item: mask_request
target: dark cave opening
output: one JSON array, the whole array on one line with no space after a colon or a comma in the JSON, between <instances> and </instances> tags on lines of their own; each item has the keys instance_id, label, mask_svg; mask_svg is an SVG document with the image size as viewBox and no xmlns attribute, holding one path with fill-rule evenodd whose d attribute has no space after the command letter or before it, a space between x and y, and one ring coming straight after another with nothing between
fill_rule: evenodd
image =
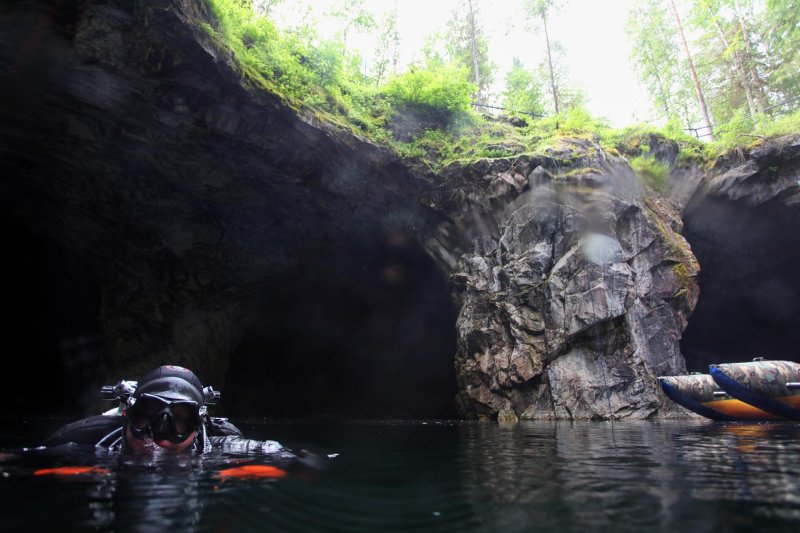
<instances>
[{"instance_id":1,"label":"dark cave opening","mask_svg":"<svg viewBox=\"0 0 800 533\"><path fill-rule=\"evenodd\" d=\"M310 260L281 279L273 280L261 300L257 321L250 326L231 359L223 395L225 411L240 416L263 416L281 418L355 419L436 419L455 418L456 379L454 366L456 313L443 274L421 247L407 236L396 232L365 253L353 249L353 242L330 243L325 252L309 255Z\"/></svg>"},{"instance_id":2,"label":"dark cave opening","mask_svg":"<svg viewBox=\"0 0 800 533\"><path fill-rule=\"evenodd\" d=\"M54 240L37 234L12 220L3 220L1 236L8 250L13 250L13 260L6 261L5 313L2 321L7 363L14 361L13 368L0 373L0 412L7 414L75 414L83 412L96 398L96 376L104 348L99 320L101 295L97 277L85 261Z\"/></svg>"},{"instance_id":3,"label":"dark cave opening","mask_svg":"<svg viewBox=\"0 0 800 533\"><path fill-rule=\"evenodd\" d=\"M708 364L751 360L755 357L795 361L800 361L800 215L796 209L774 201L754 207L741 202L712 197L706 197L688 206L684 215L684 234L701 266L699 276L700 296L680 343L689 371L708 372Z\"/></svg>"}]
</instances>

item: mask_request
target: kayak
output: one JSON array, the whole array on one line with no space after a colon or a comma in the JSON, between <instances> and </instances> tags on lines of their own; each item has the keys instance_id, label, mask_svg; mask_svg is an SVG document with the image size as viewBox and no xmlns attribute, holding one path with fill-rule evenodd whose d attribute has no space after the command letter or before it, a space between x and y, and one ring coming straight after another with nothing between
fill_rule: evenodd
<instances>
[{"instance_id":1,"label":"kayak","mask_svg":"<svg viewBox=\"0 0 800 533\"><path fill-rule=\"evenodd\" d=\"M753 406L734 397L723 390L717 385L711 375L707 374L694 373L689 375L659 377L658 380L666 395L681 406L700 415L713 420L726 421L757 420L775 420L781 417Z\"/></svg>"},{"instance_id":2,"label":"kayak","mask_svg":"<svg viewBox=\"0 0 800 533\"><path fill-rule=\"evenodd\" d=\"M710 374L718 386L731 396L762 410L787 419L800 420L800 364L788 361L773 361L755 360L750 362L710 365Z\"/></svg>"}]
</instances>

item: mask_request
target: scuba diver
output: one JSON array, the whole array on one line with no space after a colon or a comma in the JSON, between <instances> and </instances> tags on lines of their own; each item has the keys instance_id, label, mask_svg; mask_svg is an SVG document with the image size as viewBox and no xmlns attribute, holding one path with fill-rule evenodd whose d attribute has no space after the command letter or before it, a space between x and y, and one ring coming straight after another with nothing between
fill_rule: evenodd
<instances>
[{"instance_id":1,"label":"scuba diver","mask_svg":"<svg viewBox=\"0 0 800 533\"><path fill-rule=\"evenodd\" d=\"M214 512L206 514L202 510L212 498L209 493L228 480L274 480L297 474L308 480L327 466L335 454L318 454L302 449L293 451L272 440L255 440L244 438L240 429L225 419L209 416L208 407L220 401L220 393L202 383L192 371L180 366L166 365L149 372L139 381L123 381L101 388L102 398L117 401L117 407L64 426L46 439L43 446L6 451L6 470L19 460L19 470L37 476L64 476L85 475L90 492L88 508L75 510L81 517L89 515L88 522L101 529L144 530L181 530L214 529L206 524L219 520ZM59 457L55 465L43 461L47 456ZM32 462L24 463L23 456L36 456Z\"/></svg>"},{"instance_id":2,"label":"scuba diver","mask_svg":"<svg viewBox=\"0 0 800 533\"><path fill-rule=\"evenodd\" d=\"M117 450L132 453L143 453L160 449L172 453L188 452L203 453L218 449L227 452L250 454L272 454L289 458L297 456L275 441L260 441L243 438L241 430L224 418L208 416L207 407L219 401L220 393L211 387L205 387L191 370L176 365L164 365L150 372L139 381L120 381L116 385L103 387L101 391L104 399L119 401L119 406L100 415L90 417L64 426L45 440L46 447L70 443L89 445L113 451Z\"/></svg>"}]
</instances>

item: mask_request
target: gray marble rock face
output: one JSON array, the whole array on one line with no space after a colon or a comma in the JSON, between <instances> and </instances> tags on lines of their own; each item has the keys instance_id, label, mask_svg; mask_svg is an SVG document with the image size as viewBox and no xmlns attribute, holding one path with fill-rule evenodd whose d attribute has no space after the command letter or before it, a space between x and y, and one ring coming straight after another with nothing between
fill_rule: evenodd
<instances>
[{"instance_id":1,"label":"gray marble rock face","mask_svg":"<svg viewBox=\"0 0 800 533\"><path fill-rule=\"evenodd\" d=\"M570 158L578 162L566 171L547 160L511 162L528 181L516 194L507 194L505 208L479 200L465 209L491 214L492 223L463 225L476 245L462 255L454 273L457 300L461 306L457 324L459 341L456 362L460 386L459 405L466 416L506 419L565 419L645 418L676 415L674 408L665 401L653 376L685 373L685 364L677 343L697 300L697 264L687 243L674 228L680 228L680 214L668 198L647 193L624 159L608 156L596 145L578 142L569 147ZM492 183L503 180L490 169L482 181ZM491 186L486 196L496 198Z\"/></svg>"},{"instance_id":2,"label":"gray marble rock face","mask_svg":"<svg viewBox=\"0 0 800 533\"><path fill-rule=\"evenodd\" d=\"M796 134L763 143L748 151L740 151L729 154L719 160L710 174L710 178L703 183L692 198L695 204L707 196L711 196L733 201L740 200L750 207L775 202L790 208L795 207L800 203L800 134Z\"/></svg>"}]
</instances>

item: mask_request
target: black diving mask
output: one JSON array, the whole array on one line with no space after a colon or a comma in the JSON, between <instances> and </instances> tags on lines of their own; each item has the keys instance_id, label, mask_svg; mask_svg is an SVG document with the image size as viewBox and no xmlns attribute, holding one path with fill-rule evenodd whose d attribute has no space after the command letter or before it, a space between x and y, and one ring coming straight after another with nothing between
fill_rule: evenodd
<instances>
[{"instance_id":1,"label":"black diving mask","mask_svg":"<svg viewBox=\"0 0 800 533\"><path fill-rule=\"evenodd\" d=\"M175 444L183 442L194 432L200 429L205 408L200 406L197 402L188 400L172 400L144 393L127 410L128 425L134 438L141 439L149 436L155 441L166 440Z\"/></svg>"}]
</instances>

